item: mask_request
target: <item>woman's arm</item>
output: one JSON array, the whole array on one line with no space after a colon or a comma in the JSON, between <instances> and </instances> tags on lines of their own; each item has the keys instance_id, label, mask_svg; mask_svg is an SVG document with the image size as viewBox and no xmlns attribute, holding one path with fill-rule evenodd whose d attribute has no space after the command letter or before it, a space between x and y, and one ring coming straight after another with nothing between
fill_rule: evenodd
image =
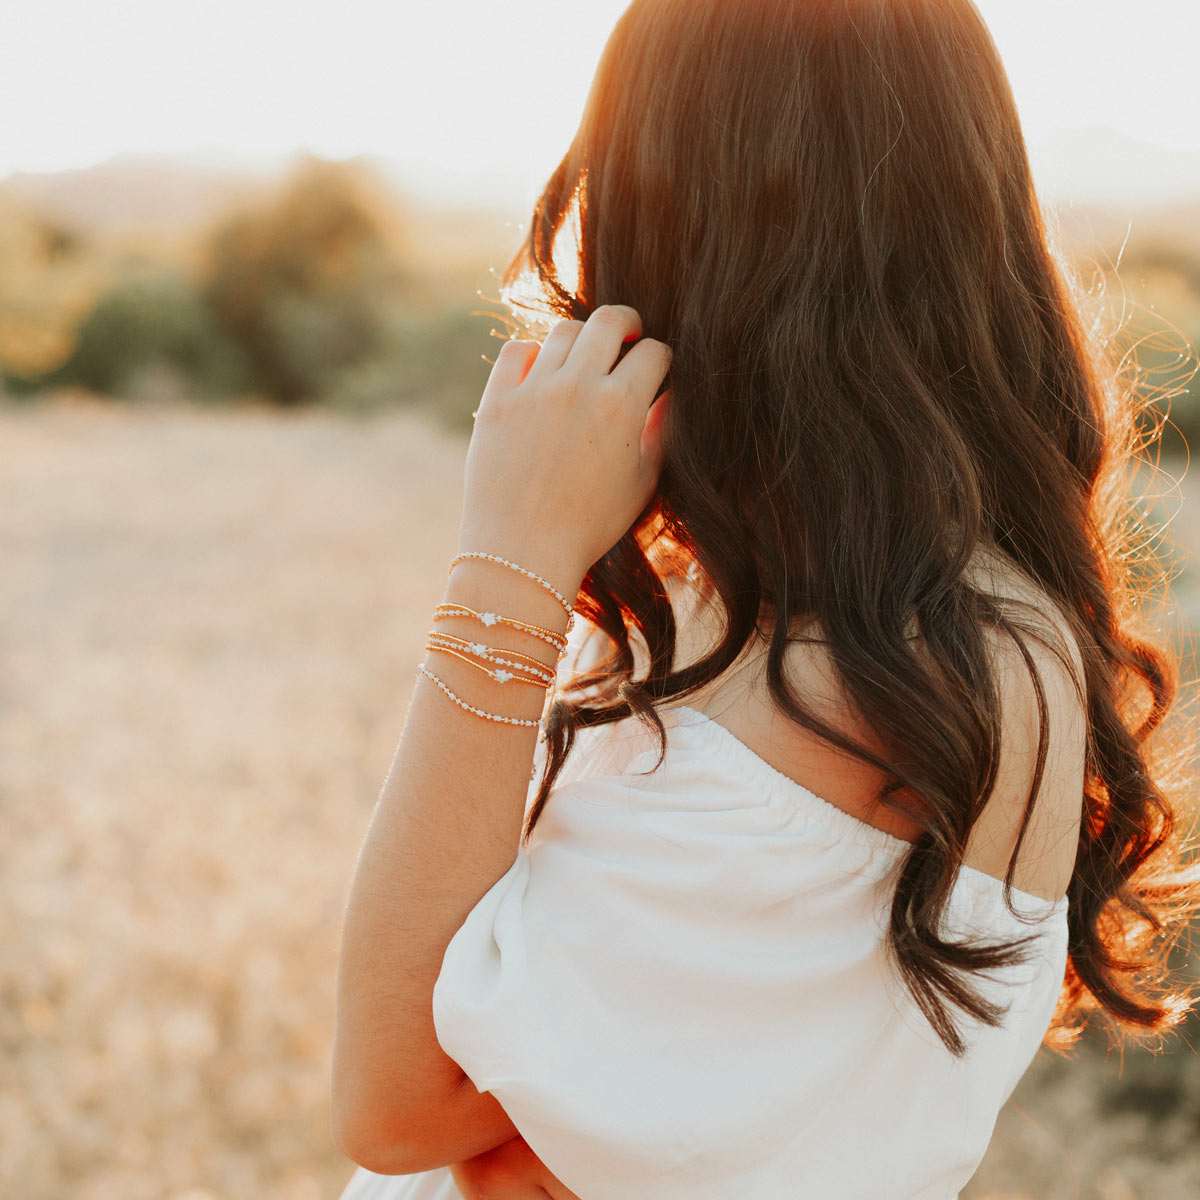
<instances>
[{"instance_id":1,"label":"woman's arm","mask_svg":"<svg viewBox=\"0 0 1200 1200\"><path fill-rule=\"evenodd\" d=\"M563 1185L547 1168L522 1138L516 1137L498 1147L451 1168L452 1176L460 1194L466 1200L548 1200L581 1200L578 1196Z\"/></svg>"},{"instance_id":2,"label":"woman's arm","mask_svg":"<svg viewBox=\"0 0 1200 1200\"><path fill-rule=\"evenodd\" d=\"M476 902L511 866L517 853L537 730L484 720L458 707L428 678L419 674L400 742L359 857L344 926L339 977L334 1076L334 1112L337 1139L349 1157L377 1171L417 1170L467 1158L511 1138L516 1131L492 1096L480 1096L437 1043L432 1020L432 992L445 948ZM562 632L567 615L536 585L501 567L468 559L454 568L442 601L507 615ZM455 657L429 651L423 663L462 699L486 711L537 720L545 693L529 685L499 684ZM533 547L503 546L494 551L537 572L573 597L583 576L572 578L576 568L550 566ZM441 630L531 653L529 638L503 626L471 630L468 617L437 622Z\"/></svg>"},{"instance_id":3,"label":"woman's arm","mask_svg":"<svg viewBox=\"0 0 1200 1200\"><path fill-rule=\"evenodd\" d=\"M517 855L537 730L484 719L458 706L431 679L419 674L399 744L361 850L344 922L339 970L333 1072L333 1122L336 1141L353 1160L384 1173L407 1173L460 1161L507 1141L517 1132L492 1096L479 1094L438 1044L432 1020L432 995L446 947L474 905L511 866ZM650 406L666 372L670 354L664 345L644 338L613 370L623 342L640 336L640 321L631 308L605 306L584 323L561 322L540 348L533 342L506 342L488 381L468 453L459 552L480 551L503 557L542 576L572 602L588 567L618 540L650 503L661 467L662 403ZM567 628L566 611L541 585L497 564L468 559L453 568L443 601L512 617L562 633ZM536 721L545 703L541 688L495 681L459 658L430 651L424 664L464 701L486 711ZM438 623L439 629L555 662L552 647L508 626L458 616Z\"/></svg>"}]
</instances>

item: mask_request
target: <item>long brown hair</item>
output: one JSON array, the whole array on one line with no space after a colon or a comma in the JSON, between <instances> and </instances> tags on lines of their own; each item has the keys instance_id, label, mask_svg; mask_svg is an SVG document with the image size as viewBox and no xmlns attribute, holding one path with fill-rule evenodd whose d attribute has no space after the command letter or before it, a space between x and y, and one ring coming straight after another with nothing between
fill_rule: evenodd
<instances>
[{"instance_id":1,"label":"long brown hair","mask_svg":"<svg viewBox=\"0 0 1200 1200\"><path fill-rule=\"evenodd\" d=\"M1161 1031L1180 1021L1192 1000L1164 965L1171 944L1200 902L1196 870L1185 864L1180 816L1191 779L1185 754L1170 760L1161 730L1178 692L1178 662L1138 626L1138 588L1150 560L1131 519L1129 467L1141 450L1132 387L1080 316L1078 286L1058 255L1038 204L1012 91L987 27L968 0L633 0L606 45L577 135L537 201L528 239L503 274L509 306L527 326L550 317L584 318L602 303L629 303L642 315L645 333L673 347L665 466L655 503L586 577L576 608L608 638L608 657L553 702L546 766L525 827L529 838L579 728L636 715L666 735L654 705L690 693L729 669L772 611L766 678L777 707L794 721L887 773L880 801L922 827L898 878L888 944L914 997L952 1053L965 1050L949 1004L994 1025L1004 1014L972 986L971 972L1023 959L1026 942L947 942L937 931L973 825L997 777L1001 719L984 630L1005 630L1022 649L1041 711L1038 766L1005 882L1007 898L1045 763L1048 727L1044 686L1017 629L1049 646L1053 640L964 576L976 547L997 548L1062 611L1082 657L1088 738L1083 816L1069 900L1069 964L1051 1044L1074 1041L1089 1012L1107 1011L1115 1031ZM783 677L789 626L799 616L818 621L851 701L891 754L882 756L819 719ZM660 574L672 548L698 568L729 614L724 640L700 662L675 672L676 618ZM562 239L573 234L577 281L561 277ZM645 649L645 677L636 678L633 636ZM915 619L920 651L904 634Z\"/></svg>"}]
</instances>

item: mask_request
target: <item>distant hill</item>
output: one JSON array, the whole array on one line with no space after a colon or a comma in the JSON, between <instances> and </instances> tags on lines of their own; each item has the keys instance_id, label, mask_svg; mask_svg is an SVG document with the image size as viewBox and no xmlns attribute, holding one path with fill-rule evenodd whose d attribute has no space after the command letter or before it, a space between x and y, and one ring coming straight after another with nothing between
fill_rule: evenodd
<instances>
[{"instance_id":1,"label":"distant hill","mask_svg":"<svg viewBox=\"0 0 1200 1200\"><path fill-rule=\"evenodd\" d=\"M273 174L198 166L166 158L148 158L122 155L88 168L52 173L17 172L0 182L0 190L13 196L38 213L82 233L96 235L138 233L154 235L183 233L211 220L273 182Z\"/></svg>"},{"instance_id":2,"label":"distant hill","mask_svg":"<svg viewBox=\"0 0 1200 1200\"><path fill-rule=\"evenodd\" d=\"M0 181L0 202L8 202L87 237L183 238L220 219L225 214L272 191L299 158L259 167L212 166L183 159L121 155L89 168L51 173L15 173ZM391 165L364 157L354 161L393 197L413 235L414 248L422 260L442 269L473 263L486 276L488 266L500 266L524 234L518 226L529 214L495 205L450 204L414 197L398 184Z\"/></svg>"},{"instance_id":3,"label":"distant hill","mask_svg":"<svg viewBox=\"0 0 1200 1200\"><path fill-rule=\"evenodd\" d=\"M1108 127L1096 126L1086 129L1058 132L1030 145L1029 154L1038 186L1047 201L1062 204L1074 203L1124 210L1133 210L1200 201L1200 152L1174 151L1124 135Z\"/></svg>"},{"instance_id":4,"label":"distant hill","mask_svg":"<svg viewBox=\"0 0 1200 1200\"><path fill-rule=\"evenodd\" d=\"M1114 265L1124 246L1127 251L1149 246L1172 247L1175 253L1200 259L1200 197L1195 200L1159 206L1124 209L1114 206L1088 205L1060 206L1055 210L1066 250L1071 254L1083 254L1109 266Z\"/></svg>"}]
</instances>

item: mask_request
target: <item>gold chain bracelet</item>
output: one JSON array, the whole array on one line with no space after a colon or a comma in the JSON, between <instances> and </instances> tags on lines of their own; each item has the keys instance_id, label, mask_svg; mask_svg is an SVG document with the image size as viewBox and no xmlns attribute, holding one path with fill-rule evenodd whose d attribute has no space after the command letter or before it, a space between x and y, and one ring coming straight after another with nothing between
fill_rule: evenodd
<instances>
[{"instance_id":1,"label":"gold chain bracelet","mask_svg":"<svg viewBox=\"0 0 1200 1200\"><path fill-rule=\"evenodd\" d=\"M435 651L452 655L461 659L501 683L515 682L528 684L545 688L549 686L552 681L541 677L537 678L530 678L502 668L492 669L459 652L447 646L437 645L431 640L426 647L426 651Z\"/></svg>"},{"instance_id":2,"label":"gold chain bracelet","mask_svg":"<svg viewBox=\"0 0 1200 1200\"><path fill-rule=\"evenodd\" d=\"M549 689L554 687L557 675L556 668L522 652L431 631L425 650L448 654L461 659L501 683L518 682ZM487 627L502 624L526 633L554 647L559 661L566 655L568 644L567 636L550 629L493 612L479 612L463 604L443 603L434 608L434 621L457 616L474 618ZM505 566L536 582L551 594L563 608L568 617L566 634L570 634L574 624L574 608L559 591L539 575L496 555L480 552L467 552L456 555L449 564L448 574L465 559L480 559ZM539 727L544 738L543 720L511 717L486 711L465 701L422 663L417 674L427 676L458 706L475 715L494 722L525 727ZM499 665L493 670L463 653L464 648L483 660ZM515 658L503 658L501 651Z\"/></svg>"},{"instance_id":3,"label":"gold chain bracelet","mask_svg":"<svg viewBox=\"0 0 1200 1200\"><path fill-rule=\"evenodd\" d=\"M552 630L491 612L478 612L462 604L438 604L434 610L434 621L452 616L470 616L480 621L483 625L490 627L496 624L504 624L528 633L553 646L559 651L559 660L566 654L567 638Z\"/></svg>"},{"instance_id":4,"label":"gold chain bracelet","mask_svg":"<svg viewBox=\"0 0 1200 1200\"><path fill-rule=\"evenodd\" d=\"M446 647L468 651L483 660L505 666L515 667L539 678L544 678L548 684L555 679L556 673L552 667L531 656L506 648L495 647L450 635L439 634L431 631L429 635L430 642Z\"/></svg>"}]
</instances>

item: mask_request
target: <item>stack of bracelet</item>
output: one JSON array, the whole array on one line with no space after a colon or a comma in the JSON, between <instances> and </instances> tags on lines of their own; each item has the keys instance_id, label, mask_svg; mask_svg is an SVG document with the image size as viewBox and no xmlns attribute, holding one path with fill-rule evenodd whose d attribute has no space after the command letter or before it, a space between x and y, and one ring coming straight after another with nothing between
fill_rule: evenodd
<instances>
[{"instance_id":1,"label":"stack of bracelet","mask_svg":"<svg viewBox=\"0 0 1200 1200\"><path fill-rule=\"evenodd\" d=\"M555 667L520 652L430 630L426 649L453 655L469 663L500 683L521 683L551 689L557 676ZM440 604L434 608L434 620L464 616L474 618L486 627L501 624L517 629L554 647L558 652L556 662L565 656L567 644L566 636L549 629L491 612L479 612L460 604ZM535 573L497 556L481 552L468 552L451 559L448 575L459 562L468 559L481 559L508 567L535 581L554 596L568 615L567 634L571 631L574 621L573 608L556 588ZM422 664L417 670L430 678L455 704L476 715L495 722L521 726L541 726L542 721L515 717L488 712L466 702Z\"/></svg>"}]
</instances>

